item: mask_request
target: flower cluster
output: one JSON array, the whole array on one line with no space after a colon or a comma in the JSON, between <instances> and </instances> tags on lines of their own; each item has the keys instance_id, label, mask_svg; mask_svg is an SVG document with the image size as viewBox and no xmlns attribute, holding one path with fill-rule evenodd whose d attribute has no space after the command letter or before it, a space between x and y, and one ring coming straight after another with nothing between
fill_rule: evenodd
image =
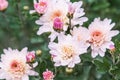
<instances>
[{"instance_id":1,"label":"flower cluster","mask_svg":"<svg viewBox=\"0 0 120 80\"><path fill-rule=\"evenodd\" d=\"M91 24L85 27L84 28L83 23L87 21L89 19L83 15L85 15L84 9L82 7L82 1L74 2L69 1L71 0L34 0L34 10L30 10L30 14L32 14L36 12L40 16L38 20L35 20L36 24L40 25L38 32L37 30L37 35L40 35L47 32L50 32L49 38L50 40L48 47L50 49L49 53L51 54L52 60L54 62L54 66L67 66L66 71L67 72L71 72L74 70L71 68L75 67L75 65L80 63L81 61L80 56L85 53L87 54L89 48L91 52L91 57L94 58L98 56L104 57L105 55L106 50L109 49L112 53L115 49L115 45L113 41L112 42L112 37L116 36L120 32L117 30L112 30L112 29L115 25L115 23L112 23L111 19L106 18L102 20L99 18L95 18ZM38 64L39 63L35 62L37 56L35 55L39 56L41 55L41 51L40 50L36 51L36 55L35 54L35 51L28 52L27 48L23 48L20 52L16 49L13 50L10 48L4 50L4 54L1 55L0 64L0 79L13 80L29 80L29 76L38 76L39 74L33 70ZM52 71L47 70L43 73L43 79L46 80L52 80L55 76ZM0 0L0 11L2 11L6 9L8 5L8 4L7 0Z\"/></svg>"},{"instance_id":2,"label":"flower cluster","mask_svg":"<svg viewBox=\"0 0 120 80\"><path fill-rule=\"evenodd\" d=\"M89 19L83 15L85 15L84 9L80 6L82 6L82 1L74 2L73 3L69 0L34 0L34 9L36 10L31 10L30 13L36 12L40 15L41 15L39 19L37 21L36 19L36 24L40 25L39 29L37 32L38 35L40 35L46 32L50 32L49 39L50 37L50 42L48 46L50 50L50 53L52 57L52 60L56 63L53 65L58 66L67 66L70 68L72 68L77 64L81 62L80 55L88 52L87 51L87 50L90 46L91 50L91 55L94 59L98 55L102 57L105 56L105 53L107 49L111 49L110 46L113 45L114 47L114 43L110 40L120 32L116 30L111 30L115 25L115 23L111 23L111 19L104 18L106 19L102 20L99 18L95 18L93 22L87 27L89 28L83 27L83 23L87 21Z\"/></svg>"}]
</instances>

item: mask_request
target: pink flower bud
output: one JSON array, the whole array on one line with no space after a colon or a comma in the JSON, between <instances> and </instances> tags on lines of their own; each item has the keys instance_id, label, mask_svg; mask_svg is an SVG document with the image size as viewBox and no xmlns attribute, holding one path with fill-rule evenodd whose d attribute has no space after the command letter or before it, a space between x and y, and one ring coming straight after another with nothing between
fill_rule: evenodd
<instances>
[{"instance_id":1,"label":"pink flower bud","mask_svg":"<svg viewBox=\"0 0 120 80\"><path fill-rule=\"evenodd\" d=\"M57 17L57 18L54 19L53 25L54 29L58 30L62 30L63 28L63 23L61 19Z\"/></svg>"},{"instance_id":2,"label":"pink flower bud","mask_svg":"<svg viewBox=\"0 0 120 80\"><path fill-rule=\"evenodd\" d=\"M115 50L115 46L111 44L109 47L110 51L114 51Z\"/></svg>"},{"instance_id":3,"label":"pink flower bud","mask_svg":"<svg viewBox=\"0 0 120 80\"><path fill-rule=\"evenodd\" d=\"M34 62L35 58L35 52L33 51L31 52L30 52L26 55L26 59L28 63L33 62Z\"/></svg>"},{"instance_id":4,"label":"pink flower bud","mask_svg":"<svg viewBox=\"0 0 120 80\"><path fill-rule=\"evenodd\" d=\"M38 3L34 3L34 8L36 11L37 12L40 14L46 13L45 12L47 8L47 1L43 0L39 0L39 2Z\"/></svg>"},{"instance_id":5,"label":"pink flower bud","mask_svg":"<svg viewBox=\"0 0 120 80\"><path fill-rule=\"evenodd\" d=\"M68 10L69 14L74 14L75 10L75 7L73 7L72 3L69 3L69 5Z\"/></svg>"},{"instance_id":6,"label":"pink flower bud","mask_svg":"<svg viewBox=\"0 0 120 80\"><path fill-rule=\"evenodd\" d=\"M5 10L8 6L8 1L4 0L0 0L0 11L1 11Z\"/></svg>"},{"instance_id":7,"label":"pink flower bud","mask_svg":"<svg viewBox=\"0 0 120 80\"><path fill-rule=\"evenodd\" d=\"M48 68L44 73L43 71L43 76L44 80L53 80L54 76L53 72L48 70Z\"/></svg>"}]
</instances>

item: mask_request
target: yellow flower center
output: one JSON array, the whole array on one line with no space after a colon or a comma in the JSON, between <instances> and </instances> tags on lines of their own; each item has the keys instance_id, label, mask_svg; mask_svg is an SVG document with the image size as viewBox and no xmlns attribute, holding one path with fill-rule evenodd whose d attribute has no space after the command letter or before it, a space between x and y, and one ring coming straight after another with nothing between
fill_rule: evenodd
<instances>
[{"instance_id":1,"label":"yellow flower center","mask_svg":"<svg viewBox=\"0 0 120 80\"><path fill-rule=\"evenodd\" d=\"M75 52L74 51L74 50L73 46L64 46L63 45L62 50L63 55L62 56L63 60L65 60L69 59L73 57Z\"/></svg>"}]
</instances>

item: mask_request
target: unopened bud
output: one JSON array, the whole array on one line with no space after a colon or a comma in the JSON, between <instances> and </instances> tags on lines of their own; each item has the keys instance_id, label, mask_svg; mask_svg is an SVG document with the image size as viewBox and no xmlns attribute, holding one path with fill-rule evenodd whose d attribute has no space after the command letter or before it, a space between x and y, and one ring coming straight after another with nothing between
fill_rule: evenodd
<instances>
[{"instance_id":1,"label":"unopened bud","mask_svg":"<svg viewBox=\"0 0 120 80\"><path fill-rule=\"evenodd\" d=\"M41 50L37 50L36 53L36 55L41 55L42 51Z\"/></svg>"},{"instance_id":2,"label":"unopened bud","mask_svg":"<svg viewBox=\"0 0 120 80\"><path fill-rule=\"evenodd\" d=\"M115 46L114 45L110 45L109 47L110 53L113 53L115 50Z\"/></svg>"},{"instance_id":3,"label":"unopened bud","mask_svg":"<svg viewBox=\"0 0 120 80\"><path fill-rule=\"evenodd\" d=\"M65 69L67 73L72 73L73 72L73 68L68 68L68 67Z\"/></svg>"},{"instance_id":4,"label":"unopened bud","mask_svg":"<svg viewBox=\"0 0 120 80\"><path fill-rule=\"evenodd\" d=\"M55 30L62 30L63 28L63 23L61 19L57 17L57 18L54 19L53 26Z\"/></svg>"},{"instance_id":5,"label":"unopened bud","mask_svg":"<svg viewBox=\"0 0 120 80\"><path fill-rule=\"evenodd\" d=\"M23 9L25 10L29 10L29 6L24 6Z\"/></svg>"}]
</instances>

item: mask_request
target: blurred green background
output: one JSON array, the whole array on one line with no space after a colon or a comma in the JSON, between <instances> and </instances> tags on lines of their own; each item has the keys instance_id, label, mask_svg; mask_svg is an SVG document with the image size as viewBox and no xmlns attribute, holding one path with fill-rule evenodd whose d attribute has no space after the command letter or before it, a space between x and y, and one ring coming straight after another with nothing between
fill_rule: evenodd
<instances>
[{"instance_id":1,"label":"blurred green background","mask_svg":"<svg viewBox=\"0 0 120 80\"><path fill-rule=\"evenodd\" d=\"M49 49L47 47L49 40L48 38L47 38L49 34L47 33L40 36L39 37L36 33L39 27L39 26L35 24L35 19L36 21L39 17L36 14L32 15L29 14L29 10L32 10L33 8L33 1L31 0L9 0L9 6L6 11L2 12L0 12L0 54L3 53L3 49L10 47L14 49L18 49L20 50L25 47L28 47L30 51L31 50L42 50L42 54L40 58L39 64L40 65L36 68L39 73L40 71L40 75L42 78L42 72L47 68L55 72L56 72L56 76L55 80L114 80L111 75L109 75L107 71L104 70L107 68L103 69L103 72L99 72L96 68L94 64L92 62L93 59L90 56L90 54L86 54L81 56L82 60L83 61L74 68L72 73L69 73L65 71L65 67L60 67L56 69L54 69L53 64L51 61L50 56L49 52L48 54ZM87 16L89 18L88 22L85 23L84 26L88 27L88 25L92 22L94 18L99 17L103 18L101 19L108 18L112 19L113 20L111 21L116 23L116 27L115 25L114 29L120 30L120 0L83 0L83 6L82 6L84 9L86 14L84 15ZM34 77L31 77L31 80L40 80ZM103 58L103 61L109 60L108 56L107 58ZM120 40L120 36L119 34L116 38L119 40ZM79 0L72 0L73 2ZM105 64L102 65L106 65L109 67L109 65ZM102 67L104 66L100 66Z\"/></svg>"}]
</instances>

